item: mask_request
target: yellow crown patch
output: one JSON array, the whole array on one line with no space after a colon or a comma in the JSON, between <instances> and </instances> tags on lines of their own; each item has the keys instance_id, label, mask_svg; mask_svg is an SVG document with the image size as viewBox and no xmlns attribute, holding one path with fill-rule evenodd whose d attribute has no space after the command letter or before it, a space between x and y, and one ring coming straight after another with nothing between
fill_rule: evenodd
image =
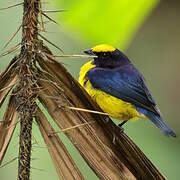
<instances>
[{"instance_id":1,"label":"yellow crown patch","mask_svg":"<svg viewBox=\"0 0 180 180\"><path fill-rule=\"evenodd\" d=\"M92 51L95 52L112 52L117 49L112 46L107 44L101 44L99 45L98 45L92 48Z\"/></svg>"}]
</instances>

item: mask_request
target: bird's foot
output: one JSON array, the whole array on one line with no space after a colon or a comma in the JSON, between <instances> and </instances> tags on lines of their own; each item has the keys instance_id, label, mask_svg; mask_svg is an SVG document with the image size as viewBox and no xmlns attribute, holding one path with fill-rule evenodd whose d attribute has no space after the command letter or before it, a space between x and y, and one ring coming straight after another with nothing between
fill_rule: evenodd
<instances>
[{"instance_id":1,"label":"bird's foot","mask_svg":"<svg viewBox=\"0 0 180 180\"><path fill-rule=\"evenodd\" d=\"M118 132L123 133L124 132L124 128L122 127L127 121L128 120L124 120L122 123L118 124L119 129L120 131Z\"/></svg>"}]
</instances>

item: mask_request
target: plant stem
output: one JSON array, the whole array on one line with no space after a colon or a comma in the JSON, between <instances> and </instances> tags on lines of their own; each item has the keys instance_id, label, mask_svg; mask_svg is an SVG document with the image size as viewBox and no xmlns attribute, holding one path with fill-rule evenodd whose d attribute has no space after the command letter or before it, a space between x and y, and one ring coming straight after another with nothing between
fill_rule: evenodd
<instances>
[{"instance_id":1,"label":"plant stem","mask_svg":"<svg viewBox=\"0 0 180 180\"><path fill-rule=\"evenodd\" d=\"M35 114L36 110L36 105L35 101L37 92L35 91L36 87L37 77L36 65L35 65L38 40L38 20L39 8L40 0L24 0L24 9L22 25L22 40L21 44L22 44L21 52L19 56L18 72L20 81L16 89L16 100L18 108L17 109L19 113L20 119L20 131L19 154L18 176L18 180L30 180L30 172L31 150L31 144L32 124L33 118Z\"/></svg>"}]
</instances>

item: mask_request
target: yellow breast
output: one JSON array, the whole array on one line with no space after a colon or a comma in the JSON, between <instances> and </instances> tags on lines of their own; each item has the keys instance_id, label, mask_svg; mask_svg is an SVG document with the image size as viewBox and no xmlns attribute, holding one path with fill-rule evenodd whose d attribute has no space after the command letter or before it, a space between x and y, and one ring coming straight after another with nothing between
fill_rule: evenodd
<instances>
[{"instance_id":1,"label":"yellow breast","mask_svg":"<svg viewBox=\"0 0 180 180\"><path fill-rule=\"evenodd\" d=\"M92 61L91 61L82 66L82 67L80 71L79 78L79 83L85 88L88 93L92 98L100 107L103 111L111 115L112 117L123 120L127 120L137 118L143 118L144 120L145 116L141 114L140 114L137 112L135 107L131 104L115 97L108 94L100 90L98 90L92 87L92 86L86 75L86 74L91 68L95 67L92 63Z\"/></svg>"}]
</instances>

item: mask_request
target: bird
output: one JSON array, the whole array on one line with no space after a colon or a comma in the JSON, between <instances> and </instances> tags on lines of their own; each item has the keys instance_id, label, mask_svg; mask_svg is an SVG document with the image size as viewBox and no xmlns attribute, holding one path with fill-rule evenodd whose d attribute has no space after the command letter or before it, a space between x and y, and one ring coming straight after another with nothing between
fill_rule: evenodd
<instances>
[{"instance_id":1,"label":"bird","mask_svg":"<svg viewBox=\"0 0 180 180\"><path fill-rule=\"evenodd\" d=\"M88 50L85 50L84 53L92 56L92 60L84 64L81 68L79 73L79 77L78 81L91 97L99 106L103 111L112 117L124 121L119 125L121 126L129 120L136 119L149 119L155 126L159 128L164 135L169 136L176 137L176 133L167 125L163 118L159 108L154 99L146 84L146 82L143 76L139 71L132 63L128 57L122 52L116 48L108 44L101 44L95 46Z\"/></svg>"}]
</instances>

